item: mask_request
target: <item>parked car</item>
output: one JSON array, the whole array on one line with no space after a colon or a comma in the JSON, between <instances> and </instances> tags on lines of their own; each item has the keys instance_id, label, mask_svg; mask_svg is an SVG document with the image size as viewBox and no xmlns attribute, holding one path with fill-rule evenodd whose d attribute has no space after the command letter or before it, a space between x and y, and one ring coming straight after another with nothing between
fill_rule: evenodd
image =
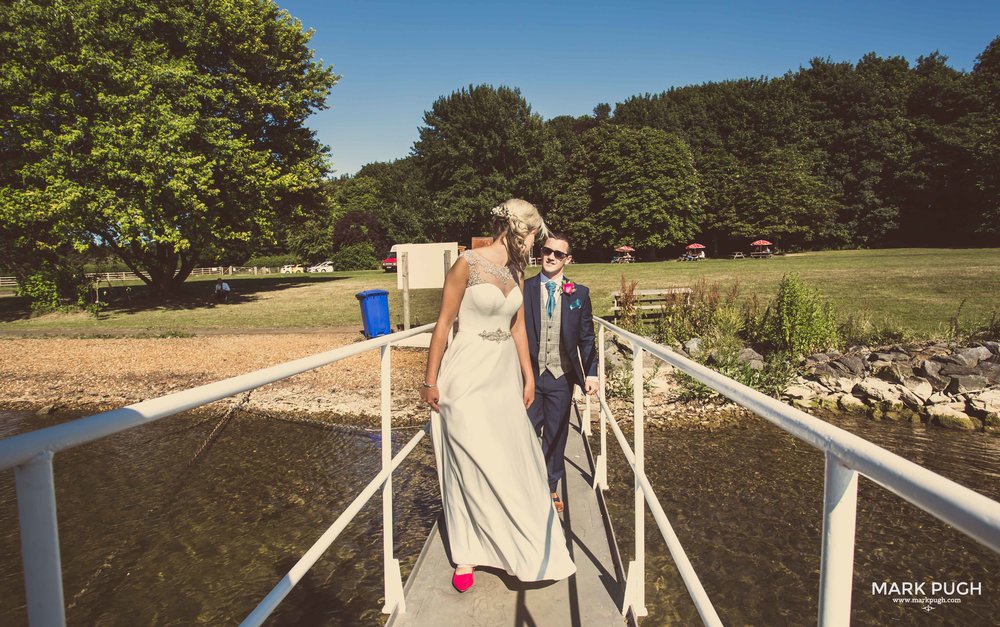
<instances>
[{"instance_id":1,"label":"parked car","mask_svg":"<svg viewBox=\"0 0 1000 627\"><path fill-rule=\"evenodd\" d=\"M397 272L397 258L395 252L390 252L388 256L384 259L383 259L381 264L384 271L387 272Z\"/></svg>"},{"instance_id":2,"label":"parked car","mask_svg":"<svg viewBox=\"0 0 1000 627\"><path fill-rule=\"evenodd\" d=\"M307 272L313 273L316 272L334 272L334 267L332 261L325 261L314 265L307 268Z\"/></svg>"},{"instance_id":3,"label":"parked car","mask_svg":"<svg viewBox=\"0 0 1000 627\"><path fill-rule=\"evenodd\" d=\"M280 273L303 273L304 269L302 265L298 264L291 264L281 266Z\"/></svg>"}]
</instances>

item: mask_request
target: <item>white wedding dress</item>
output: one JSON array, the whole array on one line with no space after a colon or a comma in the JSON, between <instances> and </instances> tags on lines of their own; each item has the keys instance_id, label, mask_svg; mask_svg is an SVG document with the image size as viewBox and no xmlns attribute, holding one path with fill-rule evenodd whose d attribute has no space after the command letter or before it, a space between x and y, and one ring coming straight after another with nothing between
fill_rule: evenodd
<instances>
[{"instance_id":1,"label":"white wedding dress","mask_svg":"<svg viewBox=\"0 0 1000 627\"><path fill-rule=\"evenodd\" d=\"M561 524L552 504L543 454L523 404L523 381L515 345L508 330L522 302L522 295L508 268L496 266L472 250L462 253L470 268L468 284L459 311L458 330L444 355L438 378L440 415L432 418L432 434L451 556L454 563L501 568L522 581L560 580L574 573L576 568L569 555Z\"/></svg>"}]
</instances>

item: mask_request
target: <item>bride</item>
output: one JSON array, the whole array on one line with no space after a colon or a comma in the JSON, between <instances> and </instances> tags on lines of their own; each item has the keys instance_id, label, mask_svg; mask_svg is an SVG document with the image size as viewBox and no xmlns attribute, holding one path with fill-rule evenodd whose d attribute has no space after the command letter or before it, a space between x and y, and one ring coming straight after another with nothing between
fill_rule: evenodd
<instances>
[{"instance_id":1,"label":"bride","mask_svg":"<svg viewBox=\"0 0 1000 627\"><path fill-rule=\"evenodd\" d=\"M522 305L524 271L535 237L548 232L536 208L525 200L512 199L493 209L493 245L463 252L446 276L439 316L432 336L421 398L440 414L432 419L432 434L451 558L456 565L452 584L461 593L472 587L474 566L498 567L523 581L559 580L576 572L549 492L545 459L525 409L534 401L534 385ZM457 315L458 330L446 351L446 342Z\"/></svg>"}]
</instances>

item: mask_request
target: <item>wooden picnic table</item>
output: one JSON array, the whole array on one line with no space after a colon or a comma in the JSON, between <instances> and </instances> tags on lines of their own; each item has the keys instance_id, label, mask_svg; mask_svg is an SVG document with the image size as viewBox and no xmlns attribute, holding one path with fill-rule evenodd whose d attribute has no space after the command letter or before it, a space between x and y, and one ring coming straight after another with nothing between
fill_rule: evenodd
<instances>
[{"instance_id":1,"label":"wooden picnic table","mask_svg":"<svg viewBox=\"0 0 1000 627\"><path fill-rule=\"evenodd\" d=\"M740 259L745 258L745 257L744 253L740 252L735 252L730 255L731 260L732 259Z\"/></svg>"},{"instance_id":2,"label":"wooden picnic table","mask_svg":"<svg viewBox=\"0 0 1000 627\"><path fill-rule=\"evenodd\" d=\"M772 256L772 252L751 252L749 257L756 259L766 259Z\"/></svg>"}]
</instances>

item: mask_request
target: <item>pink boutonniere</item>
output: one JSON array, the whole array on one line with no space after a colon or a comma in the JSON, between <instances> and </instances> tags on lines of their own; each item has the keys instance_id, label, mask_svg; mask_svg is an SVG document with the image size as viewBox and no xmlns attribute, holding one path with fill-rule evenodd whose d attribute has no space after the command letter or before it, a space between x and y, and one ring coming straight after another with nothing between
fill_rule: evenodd
<instances>
[{"instance_id":1,"label":"pink boutonniere","mask_svg":"<svg viewBox=\"0 0 1000 627\"><path fill-rule=\"evenodd\" d=\"M572 295L576 290L576 285L564 277L563 279L562 288L563 293L567 295Z\"/></svg>"}]
</instances>

